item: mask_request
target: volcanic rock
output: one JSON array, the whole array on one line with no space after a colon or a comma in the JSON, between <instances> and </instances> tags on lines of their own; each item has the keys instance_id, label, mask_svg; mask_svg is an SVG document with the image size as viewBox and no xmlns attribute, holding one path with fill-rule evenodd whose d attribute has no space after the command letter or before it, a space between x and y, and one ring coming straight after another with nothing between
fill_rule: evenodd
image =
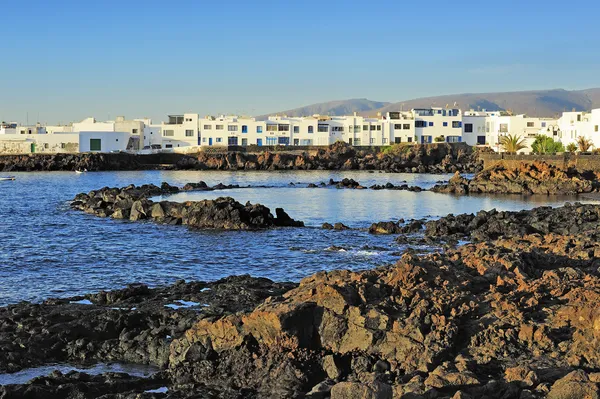
<instances>
[{"instance_id":1,"label":"volcanic rock","mask_svg":"<svg viewBox=\"0 0 600 399\"><path fill-rule=\"evenodd\" d=\"M447 184L435 186L432 191L436 192L462 194L475 193L518 194L571 195L590 192L596 190L600 187L600 182L597 175L593 173L581 173L573 169L563 170L543 162L535 162L531 163L522 163L518 168L507 168L501 163L480 172L470 180L461 176L457 171Z\"/></svg>"}]
</instances>

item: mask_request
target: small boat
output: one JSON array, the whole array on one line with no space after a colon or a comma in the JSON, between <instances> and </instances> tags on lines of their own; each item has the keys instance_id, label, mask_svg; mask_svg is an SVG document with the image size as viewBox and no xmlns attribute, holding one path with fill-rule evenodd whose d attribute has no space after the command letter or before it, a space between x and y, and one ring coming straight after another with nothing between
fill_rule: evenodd
<instances>
[{"instance_id":1,"label":"small boat","mask_svg":"<svg viewBox=\"0 0 600 399\"><path fill-rule=\"evenodd\" d=\"M0 181L14 181L16 178L13 176L8 176L4 177L0 177Z\"/></svg>"},{"instance_id":2,"label":"small boat","mask_svg":"<svg viewBox=\"0 0 600 399\"><path fill-rule=\"evenodd\" d=\"M87 169L83 169L85 170L75 170L75 173L80 174L85 173L83 172L87 172Z\"/></svg>"}]
</instances>

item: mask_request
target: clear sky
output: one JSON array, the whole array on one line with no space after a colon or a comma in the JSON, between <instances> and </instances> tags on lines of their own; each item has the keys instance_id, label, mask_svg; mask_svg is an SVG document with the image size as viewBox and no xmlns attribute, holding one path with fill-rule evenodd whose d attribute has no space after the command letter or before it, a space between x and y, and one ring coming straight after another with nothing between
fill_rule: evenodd
<instances>
[{"instance_id":1,"label":"clear sky","mask_svg":"<svg viewBox=\"0 0 600 399\"><path fill-rule=\"evenodd\" d=\"M102 121L122 114L129 118L148 116L159 122L169 113L196 112L202 114L231 113L257 115L330 100L361 98L382 101L399 101L419 97L456 93L560 88L573 89L600 87L600 2L588 0L569 2L553 0L503 1L414 1L392 0L370 1L213 1L154 1L104 0L100 1L22 0L4 2L1 8L0 39L2 58L0 65L0 120L25 121L53 123L78 120L91 115Z\"/></svg>"}]
</instances>

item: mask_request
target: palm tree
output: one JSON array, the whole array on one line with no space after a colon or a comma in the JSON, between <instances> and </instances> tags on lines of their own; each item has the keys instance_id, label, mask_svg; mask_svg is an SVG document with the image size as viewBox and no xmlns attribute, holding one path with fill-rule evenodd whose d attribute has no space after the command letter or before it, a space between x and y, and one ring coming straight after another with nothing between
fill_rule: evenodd
<instances>
[{"instance_id":1,"label":"palm tree","mask_svg":"<svg viewBox=\"0 0 600 399\"><path fill-rule=\"evenodd\" d=\"M586 138L582 136L580 136L577 141L577 146L579 147L579 151L582 152L587 152L592 146L592 142Z\"/></svg>"},{"instance_id":2,"label":"palm tree","mask_svg":"<svg viewBox=\"0 0 600 399\"><path fill-rule=\"evenodd\" d=\"M527 147L524 143L524 139L517 135L508 134L504 136L500 139L500 144L505 152L513 153L517 153L518 151Z\"/></svg>"}]
</instances>

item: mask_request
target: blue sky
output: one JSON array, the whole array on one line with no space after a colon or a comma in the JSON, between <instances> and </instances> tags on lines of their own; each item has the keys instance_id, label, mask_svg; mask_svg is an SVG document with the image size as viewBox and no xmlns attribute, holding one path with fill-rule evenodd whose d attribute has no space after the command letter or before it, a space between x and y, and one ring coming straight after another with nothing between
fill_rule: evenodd
<instances>
[{"instance_id":1,"label":"blue sky","mask_svg":"<svg viewBox=\"0 0 600 399\"><path fill-rule=\"evenodd\" d=\"M364 98L381 101L399 101L419 97L456 93L560 88L573 89L600 87L600 31L598 27L599 2L586 0L574 3L551 1L458 2L446 1L411 2L382 0L377 2L327 1L111 1L22 1L3 2L0 41L2 47L0 113L1 120L36 121L54 123L81 119L90 115L102 120L122 114L130 118L148 116L160 122L169 113L196 112L203 114L230 113L257 115L330 100Z\"/></svg>"}]
</instances>

